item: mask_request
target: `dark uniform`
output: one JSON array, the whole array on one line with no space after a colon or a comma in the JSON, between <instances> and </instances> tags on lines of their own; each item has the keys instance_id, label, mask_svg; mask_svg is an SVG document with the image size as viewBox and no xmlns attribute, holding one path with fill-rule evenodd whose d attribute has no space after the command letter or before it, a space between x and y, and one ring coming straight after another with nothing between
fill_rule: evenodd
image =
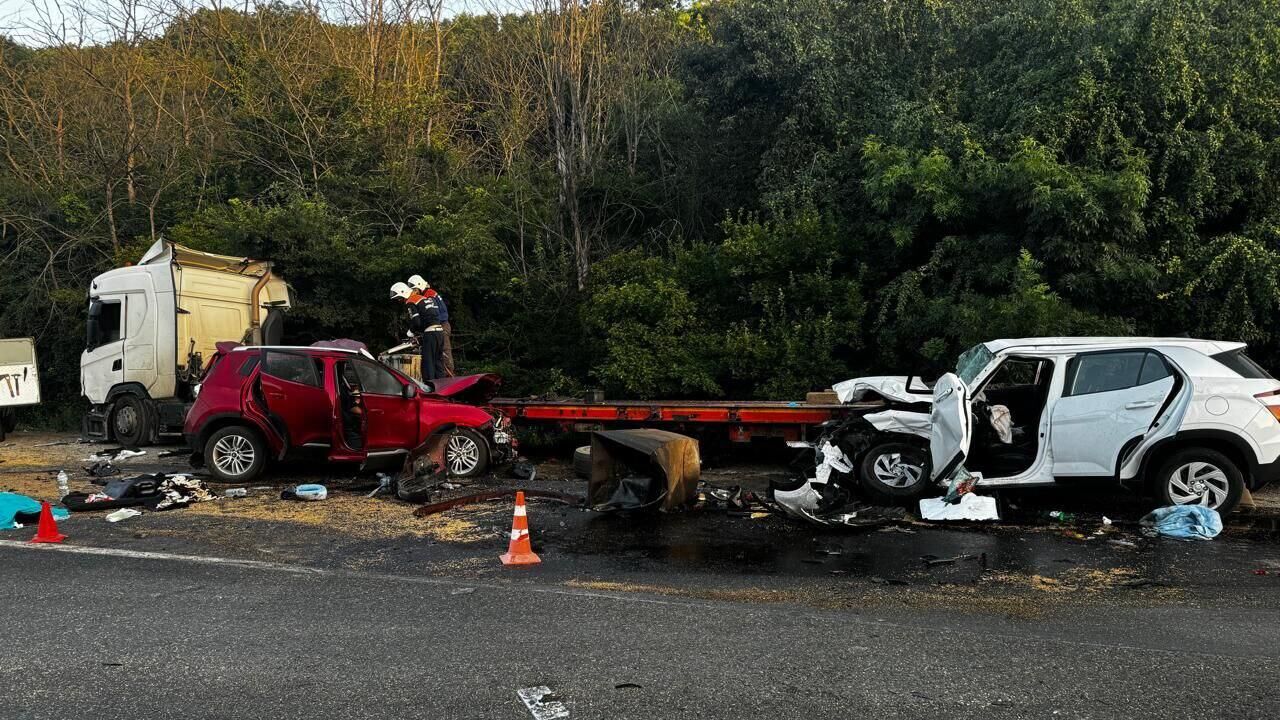
<instances>
[{"instance_id":1,"label":"dark uniform","mask_svg":"<svg viewBox=\"0 0 1280 720\"><path fill-rule=\"evenodd\" d=\"M439 307L434 298L420 296L417 300L408 303L410 330L418 337L421 355L421 370L422 380L427 381L445 377L443 357L444 339L444 329L441 323Z\"/></svg>"}]
</instances>

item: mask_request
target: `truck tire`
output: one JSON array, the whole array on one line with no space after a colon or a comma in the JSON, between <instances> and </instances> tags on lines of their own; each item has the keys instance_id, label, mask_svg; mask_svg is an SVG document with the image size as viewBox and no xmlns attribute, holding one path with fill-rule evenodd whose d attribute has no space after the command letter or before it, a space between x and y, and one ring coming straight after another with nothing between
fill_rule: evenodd
<instances>
[{"instance_id":1,"label":"truck tire","mask_svg":"<svg viewBox=\"0 0 1280 720\"><path fill-rule=\"evenodd\" d=\"M1225 516L1231 512L1239 502L1244 490L1243 475L1233 461L1218 451L1199 447L1191 447L1174 452L1161 466L1153 480L1155 494L1162 506L1203 503Z\"/></svg>"},{"instance_id":2,"label":"truck tire","mask_svg":"<svg viewBox=\"0 0 1280 720\"><path fill-rule=\"evenodd\" d=\"M859 477L862 487L869 493L879 498L893 502L913 499L924 493L929 487L928 453L917 444L895 441L875 444L865 452L859 464Z\"/></svg>"},{"instance_id":3,"label":"truck tire","mask_svg":"<svg viewBox=\"0 0 1280 720\"><path fill-rule=\"evenodd\" d=\"M471 478L483 474L488 468L490 460L489 445L478 432L468 428L458 427L450 435L445 448L445 463L450 476L458 478Z\"/></svg>"},{"instance_id":4,"label":"truck tire","mask_svg":"<svg viewBox=\"0 0 1280 720\"><path fill-rule=\"evenodd\" d=\"M205 464L218 482L239 484L250 482L258 477L265 466L268 448L257 432L243 425L231 425L217 430L210 435L204 446L204 456Z\"/></svg>"},{"instance_id":5,"label":"truck tire","mask_svg":"<svg viewBox=\"0 0 1280 720\"><path fill-rule=\"evenodd\" d=\"M125 393L116 398L112 407L109 425L110 435L124 447L134 448L150 442L154 428L151 409L143 398L131 393Z\"/></svg>"},{"instance_id":6,"label":"truck tire","mask_svg":"<svg viewBox=\"0 0 1280 720\"><path fill-rule=\"evenodd\" d=\"M573 468L576 475L583 478L590 478L592 466L591 449L591 445L576 447L573 460Z\"/></svg>"}]
</instances>

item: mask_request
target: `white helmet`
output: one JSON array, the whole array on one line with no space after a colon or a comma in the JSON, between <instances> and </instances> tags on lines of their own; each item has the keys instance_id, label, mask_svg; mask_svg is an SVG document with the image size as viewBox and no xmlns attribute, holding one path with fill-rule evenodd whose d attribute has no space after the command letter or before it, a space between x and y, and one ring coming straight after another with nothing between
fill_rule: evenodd
<instances>
[{"instance_id":1,"label":"white helmet","mask_svg":"<svg viewBox=\"0 0 1280 720\"><path fill-rule=\"evenodd\" d=\"M415 274L408 279L408 284L413 288L421 292L430 288L429 284L421 275Z\"/></svg>"},{"instance_id":2,"label":"white helmet","mask_svg":"<svg viewBox=\"0 0 1280 720\"><path fill-rule=\"evenodd\" d=\"M409 286L402 282L397 282L390 287L390 299L408 299L411 293L411 290Z\"/></svg>"}]
</instances>

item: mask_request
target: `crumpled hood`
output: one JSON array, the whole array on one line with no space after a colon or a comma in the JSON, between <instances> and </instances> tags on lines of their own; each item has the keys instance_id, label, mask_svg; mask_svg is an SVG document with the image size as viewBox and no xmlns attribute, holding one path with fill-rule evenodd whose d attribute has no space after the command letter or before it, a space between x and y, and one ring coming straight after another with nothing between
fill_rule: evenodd
<instances>
[{"instance_id":1,"label":"crumpled hood","mask_svg":"<svg viewBox=\"0 0 1280 720\"><path fill-rule=\"evenodd\" d=\"M917 376L870 376L851 379L835 384L833 388L842 403L858 402L864 400L876 400L878 396L886 400L904 403L925 403L932 402L931 390Z\"/></svg>"},{"instance_id":2,"label":"crumpled hood","mask_svg":"<svg viewBox=\"0 0 1280 720\"><path fill-rule=\"evenodd\" d=\"M435 390L428 395L435 397L444 398L473 405L484 405L495 396L501 385L501 376L490 373L446 378L442 378L430 381Z\"/></svg>"}]
</instances>

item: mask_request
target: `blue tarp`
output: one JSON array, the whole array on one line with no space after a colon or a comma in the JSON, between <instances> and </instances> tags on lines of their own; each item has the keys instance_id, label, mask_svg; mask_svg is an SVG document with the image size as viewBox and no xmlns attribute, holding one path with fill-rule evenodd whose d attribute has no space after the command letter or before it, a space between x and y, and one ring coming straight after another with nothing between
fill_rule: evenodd
<instances>
[{"instance_id":1,"label":"blue tarp","mask_svg":"<svg viewBox=\"0 0 1280 720\"><path fill-rule=\"evenodd\" d=\"M14 529L15 525L15 515L20 514L38 514L42 508L41 503L27 496L8 492L0 492L0 530ZM51 512L56 520L66 520L71 513L62 508L54 507Z\"/></svg>"},{"instance_id":2,"label":"blue tarp","mask_svg":"<svg viewBox=\"0 0 1280 720\"><path fill-rule=\"evenodd\" d=\"M1160 508L1143 517L1140 522L1144 526L1153 528L1161 535L1183 539L1212 539L1222 531L1223 525L1219 513L1214 509L1200 505L1178 505Z\"/></svg>"}]
</instances>

